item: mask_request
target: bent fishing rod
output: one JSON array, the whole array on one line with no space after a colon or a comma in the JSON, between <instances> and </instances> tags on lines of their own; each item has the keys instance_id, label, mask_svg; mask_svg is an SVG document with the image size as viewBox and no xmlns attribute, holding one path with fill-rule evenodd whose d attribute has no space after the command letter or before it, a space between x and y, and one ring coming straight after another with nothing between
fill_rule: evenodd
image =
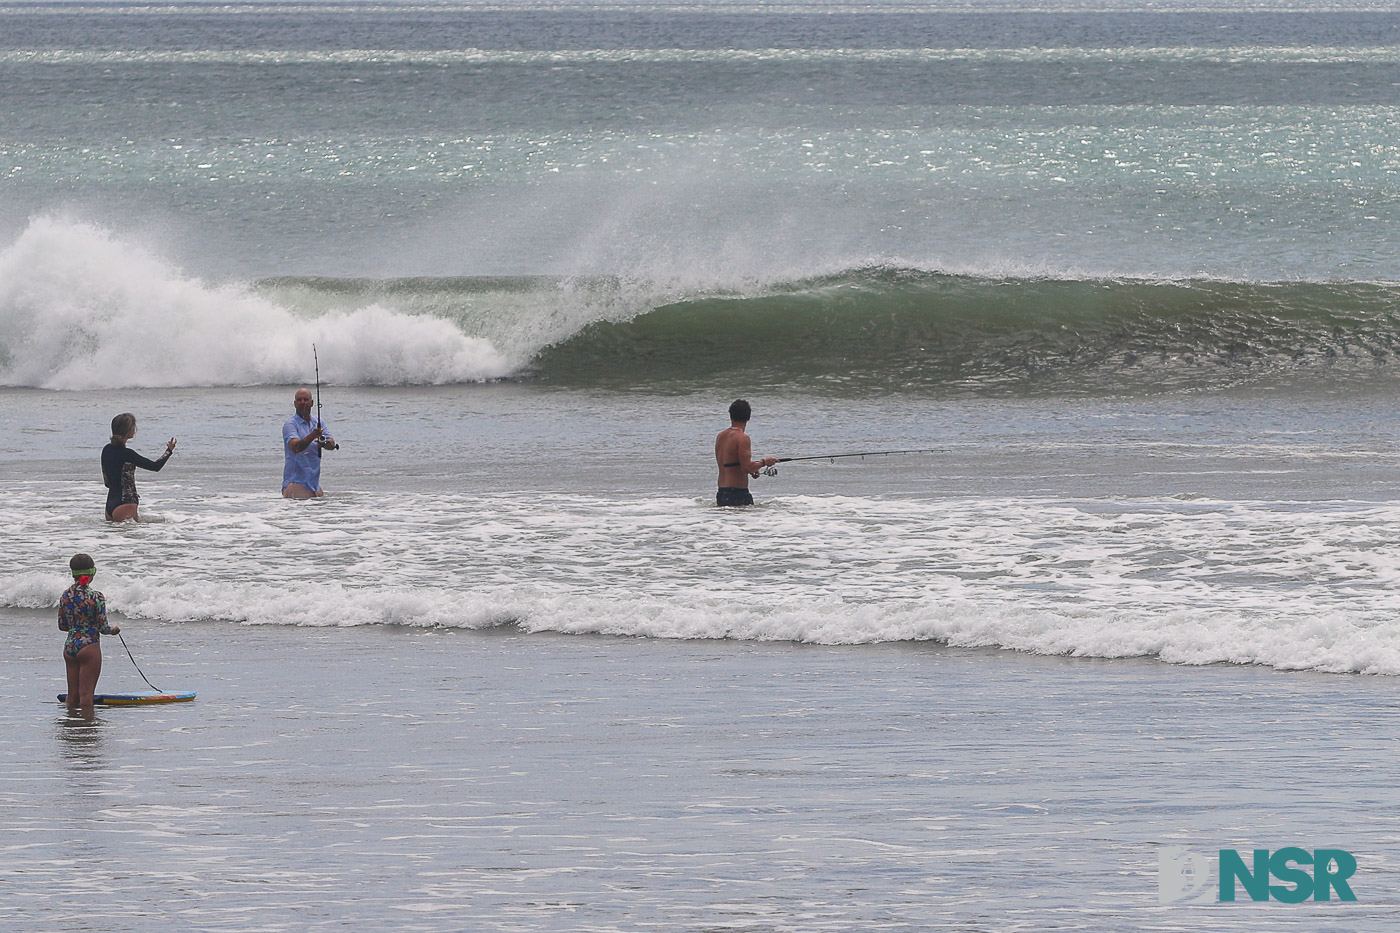
<instances>
[{"instance_id":1,"label":"bent fishing rod","mask_svg":"<svg viewBox=\"0 0 1400 933\"><path fill-rule=\"evenodd\" d=\"M837 459L848 458L862 458L880 456L947 452L942 448L925 448L923 449L902 449L871 451L848 452L798 457L791 457L777 458L777 463L782 463L823 460L833 461ZM765 476L777 476L777 466L768 466L761 471Z\"/></svg>"},{"instance_id":2,"label":"bent fishing rod","mask_svg":"<svg viewBox=\"0 0 1400 933\"><path fill-rule=\"evenodd\" d=\"M317 451L318 459L321 455L326 446L321 443L324 437L324 426L321 414L320 388L319 371L319 365L315 343L313 343L313 359L315 375L316 409L317 427L321 428L323 432L322 438L317 440ZM338 444L331 447L330 449L338 449Z\"/></svg>"}]
</instances>

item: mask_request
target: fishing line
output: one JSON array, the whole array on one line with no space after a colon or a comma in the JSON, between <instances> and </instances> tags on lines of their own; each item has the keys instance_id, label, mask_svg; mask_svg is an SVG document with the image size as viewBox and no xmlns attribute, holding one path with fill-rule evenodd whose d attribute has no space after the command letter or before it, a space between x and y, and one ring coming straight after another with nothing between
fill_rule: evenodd
<instances>
[{"instance_id":1,"label":"fishing line","mask_svg":"<svg viewBox=\"0 0 1400 933\"><path fill-rule=\"evenodd\" d=\"M163 692L149 681L136 663L134 657L122 637L120 632L116 632L117 635L138 673L146 684L158 693Z\"/></svg>"}]
</instances>

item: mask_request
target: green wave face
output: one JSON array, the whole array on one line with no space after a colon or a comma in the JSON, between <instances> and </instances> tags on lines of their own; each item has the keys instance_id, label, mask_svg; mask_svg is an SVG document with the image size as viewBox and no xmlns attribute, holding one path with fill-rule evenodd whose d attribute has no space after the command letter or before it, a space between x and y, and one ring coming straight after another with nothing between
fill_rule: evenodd
<instances>
[{"instance_id":1,"label":"green wave face","mask_svg":"<svg viewBox=\"0 0 1400 933\"><path fill-rule=\"evenodd\" d=\"M1259 383L1370 382L1400 378L1400 285L1381 283L1267 283L1067 279L987 278L874 267L812 279L721 292L671 289L615 279L485 278L372 280L284 279L260 283L263 290L313 316L334 308L381 303L409 313L448 318L469 335L484 337L514 361L511 378L567 387L685 391L698 388L786 386L837 392L967 394L1129 394Z\"/></svg>"},{"instance_id":2,"label":"green wave face","mask_svg":"<svg viewBox=\"0 0 1400 933\"><path fill-rule=\"evenodd\" d=\"M1196 282L997 280L892 271L868 271L797 285L763 297L697 299L673 303L626 322L599 322L536 355L530 368L541 379L569 384L708 383L735 381L894 392L1114 394L1233 385L1252 381L1329 378L1367 380L1397 376L1400 322L1394 311L1400 287L1371 284L1253 284Z\"/></svg>"}]
</instances>

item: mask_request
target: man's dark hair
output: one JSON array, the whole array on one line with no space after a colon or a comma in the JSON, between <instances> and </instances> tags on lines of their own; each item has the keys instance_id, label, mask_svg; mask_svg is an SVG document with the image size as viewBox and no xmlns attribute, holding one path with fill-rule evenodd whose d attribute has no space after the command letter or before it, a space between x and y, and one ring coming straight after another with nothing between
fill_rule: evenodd
<instances>
[{"instance_id":1,"label":"man's dark hair","mask_svg":"<svg viewBox=\"0 0 1400 933\"><path fill-rule=\"evenodd\" d=\"M729 413L732 421L745 422L751 420L751 406L745 399L736 399L729 407Z\"/></svg>"}]
</instances>

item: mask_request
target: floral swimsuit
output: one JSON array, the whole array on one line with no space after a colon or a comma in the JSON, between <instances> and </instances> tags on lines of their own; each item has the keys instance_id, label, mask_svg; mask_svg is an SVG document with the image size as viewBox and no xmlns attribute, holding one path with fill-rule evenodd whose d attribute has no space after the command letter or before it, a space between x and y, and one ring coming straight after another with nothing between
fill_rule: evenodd
<instances>
[{"instance_id":1,"label":"floral swimsuit","mask_svg":"<svg viewBox=\"0 0 1400 933\"><path fill-rule=\"evenodd\" d=\"M100 644L100 634L113 634L106 617L105 600L102 594L76 582L61 595L59 603L59 629L68 633L63 652L65 658L75 660L82 649L91 644Z\"/></svg>"}]
</instances>

